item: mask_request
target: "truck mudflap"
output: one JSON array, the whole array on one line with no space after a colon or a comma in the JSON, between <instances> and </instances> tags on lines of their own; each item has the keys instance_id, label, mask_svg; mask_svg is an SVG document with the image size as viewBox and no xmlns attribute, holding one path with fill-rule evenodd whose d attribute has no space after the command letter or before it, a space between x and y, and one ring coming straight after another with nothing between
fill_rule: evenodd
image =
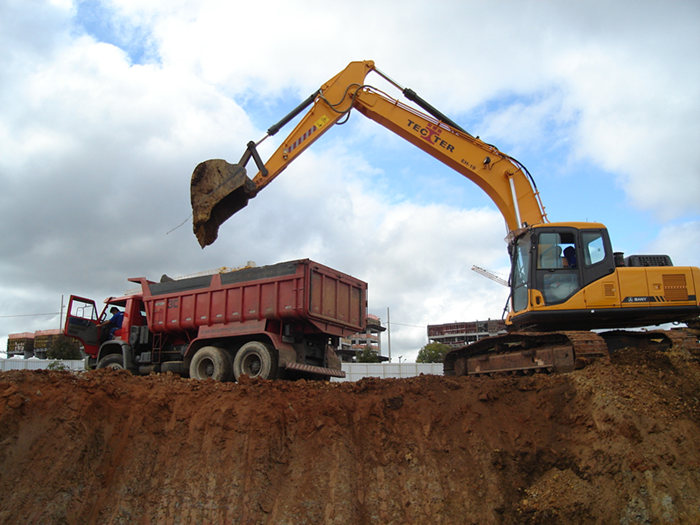
<instances>
[{"instance_id":1,"label":"truck mudflap","mask_svg":"<svg viewBox=\"0 0 700 525\"><path fill-rule=\"evenodd\" d=\"M284 365L286 369L304 372L319 375L343 378L347 375L345 372L341 370L322 367L310 365L294 362L289 362Z\"/></svg>"}]
</instances>

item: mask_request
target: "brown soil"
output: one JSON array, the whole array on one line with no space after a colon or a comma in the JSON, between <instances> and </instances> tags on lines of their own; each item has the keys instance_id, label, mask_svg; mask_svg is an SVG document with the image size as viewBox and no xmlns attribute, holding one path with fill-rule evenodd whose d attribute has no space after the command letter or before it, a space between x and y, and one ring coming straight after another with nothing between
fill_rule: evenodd
<instances>
[{"instance_id":1,"label":"brown soil","mask_svg":"<svg viewBox=\"0 0 700 525\"><path fill-rule=\"evenodd\" d=\"M570 374L521 377L461 378L426 376L400 380L368 379L355 383L256 381L228 384L183 379L169 375L135 377L126 372L100 371L75 375L65 372L7 372L0 375L0 523L231 523L312 524L401 523L700 523L700 364L696 356L677 353L647 354L625 349L615 354L611 362L598 362Z\"/></svg>"}]
</instances>

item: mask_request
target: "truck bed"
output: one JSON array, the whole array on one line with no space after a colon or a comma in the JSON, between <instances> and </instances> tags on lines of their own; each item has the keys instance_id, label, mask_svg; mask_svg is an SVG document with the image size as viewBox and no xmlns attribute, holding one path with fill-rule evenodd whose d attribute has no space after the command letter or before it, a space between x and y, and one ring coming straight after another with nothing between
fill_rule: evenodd
<instances>
[{"instance_id":1,"label":"truck bed","mask_svg":"<svg viewBox=\"0 0 700 525\"><path fill-rule=\"evenodd\" d=\"M141 283L149 328L153 333L189 330L220 324L244 323L266 319L283 320L306 320L324 332L334 335L347 336L364 329L366 310L367 284L358 279L308 259L302 259L224 273L156 283L143 278L129 279Z\"/></svg>"}]
</instances>

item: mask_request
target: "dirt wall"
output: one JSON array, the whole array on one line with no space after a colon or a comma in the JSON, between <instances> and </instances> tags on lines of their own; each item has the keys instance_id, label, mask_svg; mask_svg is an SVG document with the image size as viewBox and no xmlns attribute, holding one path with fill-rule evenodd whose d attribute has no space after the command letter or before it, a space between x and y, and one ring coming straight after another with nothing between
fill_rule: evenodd
<instances>
[{"instance_id":1,"label":"dirt wall","mask_svg":"<svg viewBox=\"0 0 700 525\"><path fill-rule=\"evenodd\" d=\"M697 356L661 353L642 356L635 350L622 350L609 362L599 362L570 374L517 377L459 378L428 376L396 380L367 379L354 383L259 381L245 380L239 384L181 379L168 374L137 378L126 372L7 372L0 374L0 523L286 523L290 524L423 523L700 523L700 367Z\"/></svg>"}]
</instances>

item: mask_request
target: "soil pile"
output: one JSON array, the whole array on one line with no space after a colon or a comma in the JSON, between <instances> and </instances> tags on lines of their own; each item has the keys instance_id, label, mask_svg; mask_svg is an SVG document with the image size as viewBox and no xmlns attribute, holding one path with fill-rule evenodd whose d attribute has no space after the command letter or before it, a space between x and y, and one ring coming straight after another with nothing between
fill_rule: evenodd
<instances>
[{"instance_id":1,"label":"soil pile","mask_svg":"<svg viewBox=\"0 0 700 525\"><path fill-rule=\"evenodd\" d=\"M291 382L243 380L239 385L182 379L168 374L143 377L106 370L75 375L62 372L6 372L0 376L0 523L272 523L276 524L435 523L700 523L700 364L696 355L668 352L643 355L627 348L616 353L610 362L598 362L570 374L515 377L456 378L427 376L398 380L366 379L356 383Z\"/></svg>"}]
</instances>

